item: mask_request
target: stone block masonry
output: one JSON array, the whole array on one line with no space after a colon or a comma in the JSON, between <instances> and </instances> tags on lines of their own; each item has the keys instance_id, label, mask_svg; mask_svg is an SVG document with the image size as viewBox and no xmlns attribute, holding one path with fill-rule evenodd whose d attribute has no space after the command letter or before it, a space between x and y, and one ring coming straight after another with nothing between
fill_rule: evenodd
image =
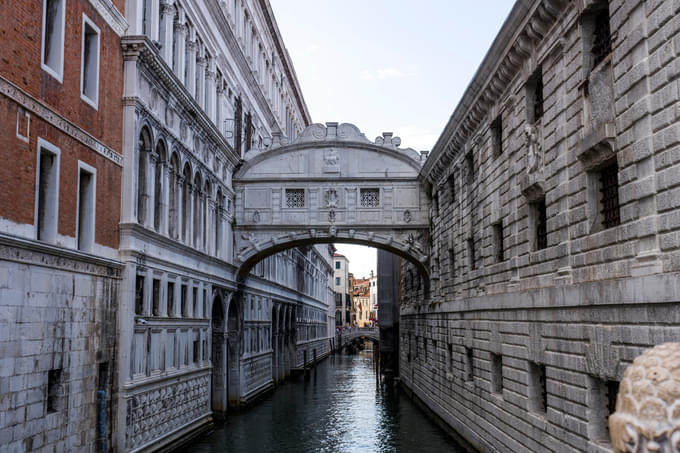
<instances>
[{"instance_id":1,"label":"stone block masonry","mask_svg":"<svg viewBox=\"0 0 680 453\"><path fill-rule=\"evenodd\" d=\"M429 294L412 266L403 264L401 284L400 367L401 381L472 444L486 452L611 451L607 426L624 368L647 347L680 339L679 299L680 245L677 220L678 130L674 106L678 101L677 71L680 6L677 2L537 0L517 3L420 173L432 193L432 249Z\"/></svg>"},{"instance_id":2,"label":"stone block masonry","mask_svg":"<svg viewBox=\"0 0 680 453\"><path fill-rule=\"evenodd\" d=\"M1 238L0 246L0 357L0 451L27 451L44 448L60 451L89 451L96 442L98 414L97 390L106 391L107 407L111 411L116 338L116 311L120 268L115 262L84 263L78 253L66 254L35 243L30 246L17 240ZM103 421L110 433L111 418Z\"/></svg>"}]
</instances>

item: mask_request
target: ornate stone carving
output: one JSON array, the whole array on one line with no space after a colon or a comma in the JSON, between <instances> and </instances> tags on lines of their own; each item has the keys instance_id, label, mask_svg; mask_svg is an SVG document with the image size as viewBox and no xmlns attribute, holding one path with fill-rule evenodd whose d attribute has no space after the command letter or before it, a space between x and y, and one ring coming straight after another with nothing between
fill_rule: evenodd
<instances>
[{"instance_id":1,"label":"ornate stone carving","mask_svg":"<svg viewBox=\"0 0 680 453\"><path fill-rule=\"evenodd\" d=\"M332 209L331 209L328 214L329 223L330 222L335 222L336 218L336 211Z\"/></svg>"},{"instance_id":2,"label":"ornate stone carving","mask_svg":"<svg viewBox=\"0 0 680 453\"><path fill-rule=\"evenodd\" d=\"M182 120L180 124L180 136L182 141L185 141L187 137L187 124L185 120Z\"/></svg>"},{"instance_id":3,"label":"ornate stone carving","mask_svg":"<svg viewBox=\"0 0 680 453\"><path fill-rule=\"evenodd\" d=\"M252 222L255 223L259 223L261 219L260 213L257 209L253 214L252 218Z\"/></svg>"},{"instance_id":4,"label":"ornate stone carving","mask_svg":"<svg viewBox=\"0 0 680 453\"><path fill-rule=\"evenodd\" d=\"M533 173L540 169L543 163L542 148L539 139L539 134L537 128L533 125L526 124L524 132L527 143L527 173Z\"/></svg>"},{"instance_id":5,"label":"ornate stone carving","mask_svg":"<svg viewBox=\"0 0 680 453\"><path fill-rule=\"evenodd\" d=\"M405 210L403 214L403 218L406 223L410 223L412 220L412 215L410 211L409 209Z\"/></svg>"},{"instance_id":6,"label":"ornate stone carving","mask_svg":"<svg viewBox=\"0 0 680 453\"><path fill-rule=\"evenodd\" d=\"M329 150L325 152L323 157L324 163L322 171L330 173L339 172L339 165L338 167L339 160L339 156L337 152L334 148L330 148Z\"/></svg>"},{"instance_id":7,"label":"ornate stone carving","mask_svg":"<svg viewBox=\"0 0 680 453\"><path fill-rule=\"evenodd\" d=\"M174 119L174 113L172 107L168 106L166 107L165 114L165 121L166 125L169 129L173 127Z\"/></svg>"},{"instance_id":8,"label":"ornate stone carving","mask_svg":"<svg viewBox=\"0 0 680 453\"><path fill-rule=\"evenodd\" d=\"M326 206L332 208L337 207L339 198L338 197L337 190L335 189L330 189L325 192L325 198Z\"/></svg>"},{"instance_id":9,"label":"ornate stone carving","mask_svg":"<svg viewBox=\"0 0 680 453\"><path fill-rule=\"evenodd\" d=\"M205 414L208 402L210 379L209 375L205 375L178 382L160 388L156 387L147 391L136 394L127 399L126 434L126 442L128 449L135 449L178 429Z\"/></svg>"},{"instance_id":10,"label":"ornate stone carving","mask_svg":"<svg viewBox=\"0 0 680 453\"><path fill-rule=\"evenodd\" d=\"M620 384L615 413L609 417L609 426L613 450L617 453L643 453L647 452L664 453L680 453L680 343L665 343L648 350L634 360L626 370Z\"/></svg>"}]
</instances>

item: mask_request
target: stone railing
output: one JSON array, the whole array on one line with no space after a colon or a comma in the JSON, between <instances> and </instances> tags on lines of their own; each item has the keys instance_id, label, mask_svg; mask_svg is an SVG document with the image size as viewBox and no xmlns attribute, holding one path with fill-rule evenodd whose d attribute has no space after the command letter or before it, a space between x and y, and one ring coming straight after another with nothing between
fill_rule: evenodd
<instances>
[{"instance_id":1,"label":"stone railing","mask_svg":"<svg viewBox=\"0 0 680 453\"><path fill-rule=\"evenodd\" d=\"M619 387L615 413L608 418L613 451L617 453L680 453L680 343L665 343L646 351L627 368Z\"/></svg>"}]
</instances>

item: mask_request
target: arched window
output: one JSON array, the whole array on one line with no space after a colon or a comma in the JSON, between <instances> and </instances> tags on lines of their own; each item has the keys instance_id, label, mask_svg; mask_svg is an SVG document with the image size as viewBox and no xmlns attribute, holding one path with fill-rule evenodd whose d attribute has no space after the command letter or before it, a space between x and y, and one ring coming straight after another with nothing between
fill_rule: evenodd
<instances>
[{"instance_id":1,"label":"arched window","mask_svg":"<svg viewBox=\"0 0 680 453\"><path fill-rule=\"evenodd\" d=\"M151 150L151 135L147 127L144 127L140 133L138 144L138 164L137 187L137 219L140 224L144 223L146 219L146 209L148 197L147 182L146 180L147 176L148 157Z\"/></svg>"},{"instance_id":2,"label":"arched window","mask_svg":"<svg viewBox=\"0 0 680 453\"><path fill-rule=\"evenodd\" d=\"M199 248L200 244L201 220L202 214L202 191L201 193L202 185L200 173L197 172L194 177L193 188L193 210L194 208L193 217L193 245L195 248Z\"/></svg>"},{"instance_id":3,"label":"arched window","mask_svg":"<svg viewBox=\"0 0 680 453\"><path fill-rule=\"evenodd\" d=\"M181 225L182 229L181 236L185 243L190 243L191 239L189 235L189 229L191 217L191 181L192 183L191 170L188 163L184 165L182 184L182 220Z\"/></svg>"},{"instance_id":4,"label":"arched window","mask_svg":"<svg viewBox=\"0 0 680 453\"><path fill-rule=\"evenodd\" d=\"M211 187L210 182L206 180L205 183L203 193L202 223L202 231L203 249L207 252L209 251L209 247L208 222L208 217L210 206L211 191Z\"/></svg>"},{"instance_id":5,"label":"arched window","mask_svg":"<svg viewBox=\"0 0 680 453\"><path fill-rule=\"evenodd\" d=\"M172 238L178 238L178 205L179 201L178 190L179 162L179 158L174 152L170 160L169 173L169 214L168 218L169 222L169 233Z\"/></svg>"},{"instance_id":6,"label":"arched window","mask_svg":"<svg viewBox=\"0 0 680 453\"><path fill-rule=\"evenodd\" d=\"M154 193L154 229L159 232L161 224L161 219L164 213L163 210L163 193L164 189L163 184L164 177L163 170L165 167L167 159L164 143L160 140L156 146L156 161L155 170Z\"/></svg>"},{"instance_id":7,"label":"arched window","mask_svg":"<svg viewBox=\"0 0 680 453\"><path fill-rule=\"evenodd\" d=\"M215 223L214 229L215 239L215 255L219 257L221 252L222 242L222 213L224 209L224 202L222 192L220 188L218 188L216 198L216 207L214 223Z\"/></svg>"}]
</instances>

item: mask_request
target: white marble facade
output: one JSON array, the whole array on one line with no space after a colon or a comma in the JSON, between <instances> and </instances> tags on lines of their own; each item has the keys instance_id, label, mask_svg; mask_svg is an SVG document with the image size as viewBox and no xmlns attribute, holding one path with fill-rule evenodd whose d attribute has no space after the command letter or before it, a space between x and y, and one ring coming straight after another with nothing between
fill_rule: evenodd
<instances>
[{"instance_id":1,"label":"white marble facade","mask_svg":"<svg viewBox=\"0 0 680 453\"><path fill-rule=\"evenodd\" d=\"M125 7L129 27L123 40L124 66L124 158L120 254L123 265L119 316L118 395L114 446L119 451L156 449L209 423L214 412L224 412L229 405L244 405L297 367L328 354L334 320L331 311L331 250L327 244L287 250L259 261L245 279L237 280L233 246L234 192L231 179L234 171L249 150L277 133L292 139L311 121L286 51L268 3L238 0L194 2L175 0L130 0Z\"/></svg>"}]
</instances>

